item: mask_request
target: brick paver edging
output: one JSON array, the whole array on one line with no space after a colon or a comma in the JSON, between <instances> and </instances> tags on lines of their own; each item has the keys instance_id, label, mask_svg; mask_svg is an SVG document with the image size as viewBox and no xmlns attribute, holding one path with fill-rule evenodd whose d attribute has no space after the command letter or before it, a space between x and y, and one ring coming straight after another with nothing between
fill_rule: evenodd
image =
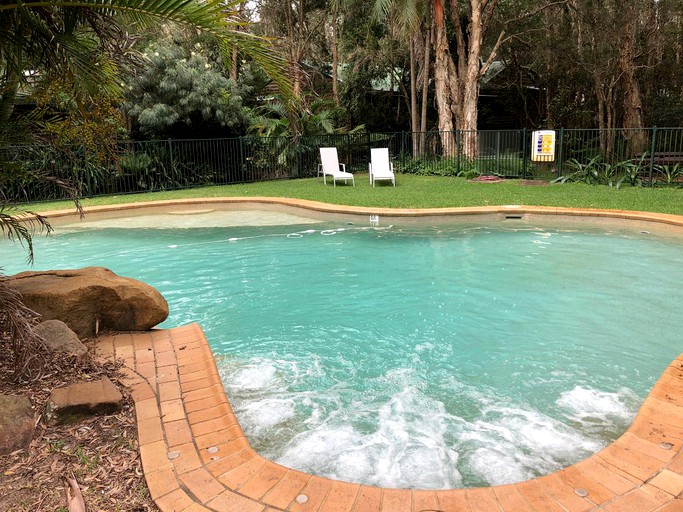
<instances>
[{"instance_id":1,"label":"brick paver edging","mask_svg":"<svg viewBox=\"0 0 683 512\"><path fill-rule=\"evenodd\" d=\"M260 456L250 447L226 397L209 344L199 326L193 324L173 329L111 335L99 338L96 347L97 356L103 359L118 358L124 362L125 383L130 389L135 403L141 459L151 495L161 512L272 512L276 511L365 512L492 512L553 511L666 512L683 511L683 353L667 368L648 396L629 430L610 446L581 462L553 474L520 483L493 487L430 491L386 489L331 480L280 466Z\"/></svg>"}]
</instances>

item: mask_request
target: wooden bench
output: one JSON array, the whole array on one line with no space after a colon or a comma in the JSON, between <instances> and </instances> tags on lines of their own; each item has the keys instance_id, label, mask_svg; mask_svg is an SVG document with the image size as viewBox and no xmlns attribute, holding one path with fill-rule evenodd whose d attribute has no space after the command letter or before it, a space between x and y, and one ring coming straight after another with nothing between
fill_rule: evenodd
<instances>
[{"instance_id":1,"label":"wooden bench","mask_svg":"<svg viewBox=\"0 0 683 512\"><path fill-rule=\"evenodd\" d=\"M679 163L683 163L683 152L655 152L652 156L648 155L643 161L644 164L648 164L651 160L656 165L674 165Z\"/></svg>"}]
</instances>

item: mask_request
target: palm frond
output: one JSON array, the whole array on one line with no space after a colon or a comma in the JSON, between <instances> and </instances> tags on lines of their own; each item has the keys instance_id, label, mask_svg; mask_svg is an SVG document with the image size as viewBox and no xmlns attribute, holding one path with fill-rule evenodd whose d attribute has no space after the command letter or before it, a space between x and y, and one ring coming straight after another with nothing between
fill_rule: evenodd
<instances>
[{"instance_id":1,"label":"palm frond","mask_svg":"<svg viewBox=\"0 0 683 512\"><path fill-rule=\"evenodd\" d=\"M19 293L10 286L6 277L0 268L0 339L5 338L10 342L10 355L13 359L14 375L14 381L25 381L38 378L46 361L46 352L42 339L34 333L33 327L37 322L39 315L24 305Z\"/></svg>"},{"instance_id":2,"label":"palm frond","mask_svg":"<svg viewBox=\"0 0 683 512\"><path fill-rule=\"evenodd\" d=\"M218 0L199 1L195 0L97 0L63 1L48 2L40 0L27 0L20 2L11 2L0 4L0 18L6 17L5 13L16 11L27 13L40 9L87 9L101 13L110 18L117 16L148 26L161 19L171 21L184 26L192 27L213 35L218 41L226 63L230 62L232 47L237 46L242 53L250 57L260 64L268 75L276 82L284 95L291 94L291 83L283 74L285 59L274 52L268 40L240 30L245 23L238 17L240 0L225 2Z\"/></svg>"},{"instance_id":3,"label":"palm frond","mask_svg":"<svg viewBox=\"0 0 683 512\"><path fill-rule=\"evenodd\" d=\"M8 208L0 205L0 232L11 241L17 241L27 249L27 260L31 265L34 260L34 255L33 236L36 231L48 234L54 230L43 216L30 212L22 212L11 214L7 213Z\"/></svg>"}]
</instances>

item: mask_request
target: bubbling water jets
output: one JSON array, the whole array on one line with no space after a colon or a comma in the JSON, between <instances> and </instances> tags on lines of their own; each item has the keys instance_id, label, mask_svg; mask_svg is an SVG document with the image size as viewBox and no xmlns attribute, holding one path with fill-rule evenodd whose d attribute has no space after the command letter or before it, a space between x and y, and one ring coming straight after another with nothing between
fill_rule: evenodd
<instances>
[{"instance_id":1,"label":"bubbling water jets","mask_svg":"<svg viewBox=\"0 0 683 512\"><path fill-rule=\"evenodd\" d=\"M600 444L585 437L575 430L552 418L535 410L516 406L500 406L496 405L483 408L479 419L463 425L458 442L465 464L480 481L488 485L500 485L524 480L560 469L565 466L579 454L589 455L600 448Z\"/></svg>"},{"instance_id":2,"label":"bubbling water jets","mask_svg":"<svg viewBox=\"0 0 683 512\"><path fill-rule=\"evenodd\" d=\"M327 477L385 487L438 489L461 487L465 478L469 485L495 485L520 481L557 470L600 449L601 441L585 436L582 432L526 405L513 403L492 389L449 379L443 382L447 396L458 396L448 405L432 395L424 375L418 368L394 368L366 381L361 387L347 379L347 372L336 373L317 358L291 360L259 358L239 365L235 360L230 371L222 372L231 391L236 413L255 448L264 456L288 467ZM296 390L309 388L310 381L325 382L325 386L316 392ZM578 394L567 392L559 401Z\"/></svg>"},{"instance_id":3,"label":"bubbling water jets","mask_svg":"<svg viewBox=\"0 0 683 512\"><path fill-rule=\"evenodd\" d=\"M270 435L270 429L294 417L296 413L295 409L296 405L294 400L290 398L269 398L259 401L249 402L241 407L239 411L240 418L247 424L252 425L254 428L250 430L250 434L256 438Z\"/></svg>"},{"instance_id":4,"label":"bubbling water jets","mask_svg":"<svg viewBox=\"0 0 683 512\"><path fill-rule=\"evenodd\" d=\"M297 435L278 458L278 462L290 467L348 481L361 481L368 484L387 487L438 488L457 487L463 482L457 468L458 454L446 447L444 440L447 424L443 404L432 401L433 410L428 412L423 409L425 398L421 392L413 388L407 388L376 407L364 407L360 402L350 418L348 413L333 415L323 419L311 430Z\"/></svg>"},{"instance_id":5,"label":"bubbling water jets","mask_svg":"<svg viewBox=\"0 0 683 512\"><path fill-rule=\"evenodd\" d=\"M622 429L632 422L635 415L635 407L639 400L636 394L628 388L622 388L615 392L605 392L577 385L571 390L562 393L555 404L565 410L565 415L568 419L581 425L584 429L598 431Z\"/></svg>"},{"instance_id":6,"label":"bubbling water jets","mask_svg":"<svg viewBox=\"0 0 683 512\"><path fill-rule=\"evenodd\" d=\"M230 389L236 390L240 389L245 390L260 390L268 387L272 387L277 378L277 371L275 366L269 362L264 364L252 364L242 369L232 376L230 385Z\"/></svg>"}]
</instances>

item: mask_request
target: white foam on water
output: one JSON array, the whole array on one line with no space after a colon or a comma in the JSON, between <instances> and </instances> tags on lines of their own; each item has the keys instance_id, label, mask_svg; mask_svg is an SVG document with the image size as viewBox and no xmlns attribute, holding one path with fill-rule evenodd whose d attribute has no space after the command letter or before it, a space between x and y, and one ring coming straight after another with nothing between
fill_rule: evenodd
<instances>
[{"instance_id":1,"label":"white foam on water","mask_svg":"<svg viewBox=\"0 0 683 512\"><path fill-rule=\"evenodd\" d=\"M263 400L247 403L240 407L238 413L241 420L246 424L250 425L250 433L257 437L268 434L269 429L295 416L295 403L293 399L287 398L278 399L276 398L268 398Z\"/></svg>"},{"instance_id":2,"label":"white foam on water","mask_svg":"<svg viewBox=\"0 0 683 512\"><path fill-rule=\"evenodd\" d=\"M600 444L584 436L579 432L556 420L535 410L517 407L493 405L484 407L480 419L466 424L459 440L463 450L469 452L464 458L469 469L489 485L498 485L518 482L538 475L555 471L567 465L580 454L588 455L601 448Z\"/></svg>"},{"instance_id":3,"label":"white foam on water","mask_svg":"<svg viewBox=\"0 0 683 512\"><path fill-rule=\"evenodd\" d=\"M333 415L323 418L315 428L294 437L276 461L286 466L338 479L387 487L432 488L458 487L463 481L457 469L458 453L445 447L444 436L447 430L446 416L443 411L443 404L432 403L436 410L426 410L423 403L427 398L415 388L408 388L395 394L373 411L363 410L363 404L359 404L355 412ZM374 415L374 422L368 417Z\"/></svg>"},{"instance_id":4,"label":"white foam on water","mask_svg":"<svg viewBox=\"0 0 683 512\"><path fill-rule=\"evenodd\" d=\"M264 389L272 386L277 377L277 369L272 363L265 363L263 364L252 364L240 370L231 376L229 388L235 390L255 390Z\"/></svg>"},{"instance_id":5,"label":"white foam on water","mask_svg":"<svg viewBox=\"0 0 683 512\"><path fill-rule=\"evenodd\" d=\"M513 482L523 481L533 477L533 473L521 463L513 454L490 447L486 448L479 448L474 451L469 458L469 464L472 471L480 475L490 485L501 485Z\"/></svg>"},{"instance_id":6,"label":"white foam on water","mask_svg":"<svg viewBox=\"0 0 683 512\"><path fill-rule=\"evenodd\" d=\"M422 343L415 346L415 351L419 353L427 351L432 351L434 348L434 344L430 342L424 342L426 343Z\"/></svg>"},{"instance_id":7,"label":"white foam on water","mask_svg":"<svg viewBox=\"0 0 683 512\"><path fill-rule=\"evenodd\" d=\"M623 424L633 421L635 414L629 404L638 400L634 392L627 388L622 388L615 392L607 392L577 385L571 390L562 393L556 402L558 406L564 409L568 418L585 425L610 425L616 422Z\"/></svg>"},{"instance_id":8,"label":"white foam on water","mask_svg":"<svg viewBox=\"0 0 683 512\"><path fill-rule=\"evenodd\" d=\"M444 377L440 387L449 405L434 397L423 375L414 367L391 368L365 382L361 389L354 388L353 369L335 370L317 356L300 359L275 358L255 358L245 362L227 359L221 370L238 418L253 446L264 456L282 465L321 476L382 487L437 489L461 487L464 479L482 485L496 485L517 482L561 469L596 452L606 444L595 432L578 421L567 424L526 404L514 403L492 388L463 381L453 375ZM631 418L632 414L621 398L630 396L628 390L608 394L577 385L573 390L562 393L556 402L557 407L573 418L589 420L600 413L606 417ZM415 352L432 350L427 342L415 345ZM323 383L311 392L311 382Z\"/></svg>"}]
</instances>

